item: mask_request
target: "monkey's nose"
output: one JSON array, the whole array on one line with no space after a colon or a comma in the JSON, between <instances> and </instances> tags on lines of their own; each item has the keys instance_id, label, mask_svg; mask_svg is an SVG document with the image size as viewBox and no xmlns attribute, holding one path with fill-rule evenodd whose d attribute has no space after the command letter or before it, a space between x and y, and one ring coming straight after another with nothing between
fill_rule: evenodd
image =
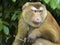
<instances>
[{"instance_id":1,"label":"monkey's nose","mask_svg":"<svg viewBox=\"0 0 60 45\"><path fill-rule=\"evenodd\" d=\"M39 18L35 19L38 21L39 21Z\"/></svg>"},{"instance_id":2,"label":"monkey's nose","mask_svg":"<svg viewBox=\"0 0 60 45\"><path fill-rule=\"evenodd\" d=\"M35 22L36 22L40 23L41 21L41 20L38 16L35 20Z\"/></svg>"},{"instance_id":3,"label":"monkey's nose","mask_svg":"<svg viewBox=\"0 0 60 45\"><path fill-rule=\"evenodd\" d=\"M33 23L38 24L41 22L39 19L37 19L33 21Z\"/></svg>"}]
</instances>

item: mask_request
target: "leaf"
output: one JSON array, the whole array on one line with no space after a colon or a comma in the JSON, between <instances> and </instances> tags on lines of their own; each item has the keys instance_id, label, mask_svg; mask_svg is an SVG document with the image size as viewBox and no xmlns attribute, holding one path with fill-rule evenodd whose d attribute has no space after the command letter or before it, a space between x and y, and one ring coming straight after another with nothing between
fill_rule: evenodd
<instances>
[{"instance_id":1,"label":"leaf","mask_svg":"<svg viewBox=\"0 0 60 45\"><path fill-rule=\"evenodd\" d=\"M17 18L17 16L18 15L14 14L11 19L11 20L15 21Z\"/></svg>"},{"instance_id":2,"label":"leaf","mask_svg":"<svg viewBox=\"0 0 60 45\"><path fill-rule=\"evenodd\" d=\"M2 15L2 13L0 13L0 18Z\"/></svg>"},{"instance_id":3,"label":"leaf","mask_svg":"<svg viewBox=\"0 0 60 45\"><path fill-rule=\"evenodd\" d=\"M0 11L2 10L2 5L0 5ZM2 12L0 12L0 13L1 13Z\"/></svg>"},{"instance_id":4,"label":"leaf","mask_svg":"<svg viewBox=\"0 0 60 45\"><path fill-rule=\"evenodd\" d=\"M16 2L16 0L12 0L12 2Z\"/></svg>"},{"instance_id":5,"label":"leaf","mask_svg":"<svg viewBox=\"0 0 60 45\"><path fill-rule=\"evenodd\" d=\"M49 3L51 1L49 0L43 0L47 3Z\"/></svg>"},{"instance_id":6,"label":"leaf","mask_svg":"<svg viewBox=\"0 0 60 45\"><path fill-rule=\"evenodd\" d=\"M18 17L18 16L20 13L20 11L15 11L15 12L11 18L11 20L15 21Z\"/></svg>"},{"instance_id":7,"label":"leaf","mask_svg":"<svg viewBox=\"0 0 60 45\"><path fill-rule=\"evenodd\" d=\"M8 27L4 25L3 30L3 31L7 36L9 33L9 28Z\"/></svg>"},{"instance_id":8,"label":"leaf","mask_svg":"<svg viewBox=\"0 0 60 45\"><path fill-rule=\"evenodd\" d=\"M58 0L58 3L57 8L60 9L60 0Z\"/></svg>"},{"instance_id":9,"label":"leaf","mask_svg":"<svg viewBox=\"0 0 60 45\"><path fill-rule=\"evenodd\" d=\"M3 23L0 19L0 32L3 28Z\"/></svg>"},{"instance_id":10,"label":"leaf","mask_svg":"<svg viewBox=\"0 0 60 45\"><path fill-rule=\"evenodd\" d=\"M50 3L51 8L56 9L58 4L57 0L51 0Z\"/></svg>"},{"instance_id":11,"label":"leaf","mask_svg":"<svg viewBox=\"0 0 60 45\"><path fill-rule=\"evenodd\" d=\"M4 24L9 26L9 23L7 21L3 21L3 25Z\"/></svg>"}]
</instances>

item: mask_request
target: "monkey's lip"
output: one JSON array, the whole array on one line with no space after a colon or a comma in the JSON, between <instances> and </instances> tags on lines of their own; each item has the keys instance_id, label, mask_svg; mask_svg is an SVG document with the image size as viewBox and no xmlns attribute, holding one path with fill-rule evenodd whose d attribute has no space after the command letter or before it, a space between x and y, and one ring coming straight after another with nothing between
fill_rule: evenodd
<instances>
[{"instance_id":1,"label":"monkey's lip","mask_svg":"<svg viewBox=\"0 0 60 45\"><path fill-rule=\"evenodd\" d=\"M32 22L37 25L41 23L39 22Z\"/></svg>"}]
</instances>

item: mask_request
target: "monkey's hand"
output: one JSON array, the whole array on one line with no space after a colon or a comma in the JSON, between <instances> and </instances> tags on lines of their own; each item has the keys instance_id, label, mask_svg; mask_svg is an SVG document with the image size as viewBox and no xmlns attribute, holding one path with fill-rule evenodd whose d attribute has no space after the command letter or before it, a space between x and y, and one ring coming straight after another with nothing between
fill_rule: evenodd
<instances>
[{"instance_id":1,"label":"monkey's hand","mask_svg":"<svg viewBox=\"0 0 60 45\"><path fill-rule=\"evenodd\" d=\"M27 42L33 43L36 39L36 38L41 36L41 34L39 30L37 29L34 30L29 34Z\"/></svg>"}]
</instances>

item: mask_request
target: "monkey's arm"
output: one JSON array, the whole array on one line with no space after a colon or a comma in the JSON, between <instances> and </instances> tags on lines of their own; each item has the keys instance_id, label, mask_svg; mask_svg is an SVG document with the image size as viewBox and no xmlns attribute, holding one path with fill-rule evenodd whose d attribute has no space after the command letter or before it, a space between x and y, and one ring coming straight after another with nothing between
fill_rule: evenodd
<instances>
[{"instance_id":1,"label":"monkey's arm","mask_svg":"<svg viewBox=\"0 0 60 45\"><path fill-rule=\"evenodd\" d=\"M22 45L22 41L26 35L29 27L28 26L24 21L23 18L19 20L18 29L18 30L17 34L13 43L13 45Z\"/></svg>"},{"instance_id":2,"label":"monkey's arm","mask_svg":"<svg viewBox=\"0 0 60 45\"><path fill-rule=\"evenodd\" d=\"M43 34L38 30L40 29L34 29L28 36L28 42L31 42L29 43L34 42L36 42L34 41L38 38L36 37L39 37Z\"/></svg>"}]
</instances>

